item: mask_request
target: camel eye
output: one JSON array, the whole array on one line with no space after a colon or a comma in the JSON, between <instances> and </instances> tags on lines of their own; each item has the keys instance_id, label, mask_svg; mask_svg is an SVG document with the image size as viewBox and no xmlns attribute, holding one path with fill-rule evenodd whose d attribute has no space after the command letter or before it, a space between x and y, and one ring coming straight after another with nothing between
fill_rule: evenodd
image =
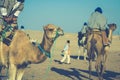
<instances>
[{"instance_id":1,"label":"camel eye","mask_svg":"<svg viewBox=\"0 0 120 80\"><path fill-rule=\"evenodd\" d=\"M53 29L48 29L49 31L53 31Z\"/></svg>"}]
</instances>

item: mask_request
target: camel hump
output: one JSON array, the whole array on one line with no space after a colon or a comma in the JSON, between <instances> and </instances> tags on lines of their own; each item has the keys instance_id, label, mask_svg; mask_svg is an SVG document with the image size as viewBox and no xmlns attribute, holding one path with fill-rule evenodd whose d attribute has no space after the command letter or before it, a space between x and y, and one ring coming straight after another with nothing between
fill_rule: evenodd
<instances>
[{"instance_id":1,"label":"camel hump","mask_svg":"<svg viewBox=\"0 0 120 80\"><path fill-rule=\"evenodd\" d=\"M3 43L7 45L8 47L11 43L11 42L13 39L15 35L15 34L19 35L17 34L24 35L26 34L24 32L20 30L16 30L13 34L11 34L5 38L3 39Z\"/></svg>"},{"instance_id":2,"label":"camel hump","mask_svg":"<svg viewBox=\"0 0 120 80\"><path fill-rule=\"evenodd\" d=\"M18 36L18 34L22 35L26 35L26 33L24 31L20 30L16 30L15 34L17 34Z\"/></svg>"},{"instance_id":3,"label":"camel hump","mask_svg":"<svg viewBox=\"0 0 120 80\"><path fill-rule=\"evenodd\" d=\"M17 38L16 37L19 39L24 39L22 38L27 37L27 35L24 31L20 30L16 30L15 34L13 38Z\"/></svg>"},{"instance_id":4,"label":"camel hump","mask_svg":"<svg viewBox=\"0 0 120 80\"><path fill-rule=\"evenodd\" d=\"M15 35L14 33L13 39L11 43L11 45L22 43L26 43L26 41L30 41L27 35L24 31L20 30L16 30Z\"/></svg>"}]
</instances>

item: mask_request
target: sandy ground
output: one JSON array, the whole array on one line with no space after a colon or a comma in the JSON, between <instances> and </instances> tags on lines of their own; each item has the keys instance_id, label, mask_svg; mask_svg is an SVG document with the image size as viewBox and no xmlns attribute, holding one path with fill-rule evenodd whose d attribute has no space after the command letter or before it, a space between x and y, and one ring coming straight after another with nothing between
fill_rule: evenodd
<instances>
[{"instance_id":1,"label":"sandy ground","mask_svg":"<svg viewBox=\"0 0 120 80\"><path fill-rule=\"evenodd\" d=\"M23 79L24 80L88 80L88 62L84 61L83 58L83 54L81 51L81 55L79 61L77 58L78 51L77 38L77 34L67 33L65 33L65 35L61 37L58 38L52 48L51 53L52 57L51 59L49 58L44 62L40 64L32 64L28 66L24 74ZM120 41L118 37L114 35L111 47L109 52L108 55L106 66L106 70L104 74L104 80L120 80ZM68 38L71 42L71 64L67 64L63 63L64 64L59 64L59 60L63 59L62 58L61 54L61 50L63 49L65 43ZM29 35L34 39L36 39L41 42L42 36L43 35L39 32L34 32L30 33L30 31L28 31L26 32L31 34ZM92 62L92 79L94 80L98 80L96 72L94 66L95 62ZM39 34L41 35L38 35Z\"/></svg>"}]
</instances>

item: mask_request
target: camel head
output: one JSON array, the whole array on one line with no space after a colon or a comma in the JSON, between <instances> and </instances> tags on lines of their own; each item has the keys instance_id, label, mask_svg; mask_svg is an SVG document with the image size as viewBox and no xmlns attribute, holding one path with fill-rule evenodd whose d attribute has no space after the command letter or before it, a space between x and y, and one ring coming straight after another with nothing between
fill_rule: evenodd
<instances>
[{"instance_id":1,"label":"camel head","mask_svg":"<svg viewBox=\"0 0 120 80\"><path fill-rule=\"evenodd\" d=\"M109 41L113 42L112 41L112 33L117 27L115 23L111 23L113 24L108 24L109 29L109 33L108 37Z\"/></svg>"},{"instance_id":2,"label":"camel head","mask_svg":"<svg viewBox=\"0 0 120 80\"><path fill-rule=\"evenodd\" d=\"M56 38L58 38L60 36L64 35L64 34L63 30L59 27L56 27L56 26L52 24L49 24L44 27L44 32L49 40L56 40Z\"/></svg>"},{"instance_id":3,"label":"camel head","mask_svg":"<svg viewBox=\"0 0 120 80\"><path fill-rule=\"evenodd\" d=\"M115 23L111 23L113 24L108 24L109 30L110 28L113 32L117 27Z\"/></svg>"},{"instance_id":4,"label":"camel head","mask_svg":"<svg viewBox=\"0 0 120 80\"><path fill-rule=\"evenodd\" d=\"M44 52L46 56L50 58L50 53L51 55L50 51L53 44L56 39L60 36L64 35L64 33L62 29L58 27L56 27L56 26L52 24L49 24L43 27L44 31L43 39L41 44L38 46L40 50L40 52L41 50L43 54Z\"/></svg>"}]
</instances>

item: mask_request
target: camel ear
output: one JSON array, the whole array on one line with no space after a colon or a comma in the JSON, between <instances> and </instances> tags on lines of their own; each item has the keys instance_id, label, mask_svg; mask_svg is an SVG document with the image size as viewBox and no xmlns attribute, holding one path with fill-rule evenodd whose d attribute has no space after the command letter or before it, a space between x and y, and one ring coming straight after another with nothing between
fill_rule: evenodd
<instances>
[{"instance_id":1,"label":"camel ear","mask_svg":"<svg viewBox=\"0 0 120 80\"><path fill-rule=\"evenodd\" d=\"M45 26L43 26L43 30L45 30Z\"/></svg>"},{"instance_id":2,"label":"camel ear","mask_svg":"<svg viewBox=\"0 0 120 80\"><path fill-rule=\"evenodd\" d=\"M117 27L115 23L111 23L113 24L108 24L108 27L114 31Z\"/></svg>"},{"instance_id":3,"label":"camel ear","mask_svg":"<svg viewBox=\"0 0 120 80\"><path fill-rule=\"evenodd\" d=\"M42 28L45 30L49 29L48 28L49 24L45 26Z\"/></svg>"},{"instance_id":4,"label":"camel ear","mask_svg":"<svg viewBox=\"0 0 120 80\"><path fill-rule=\"evenodd\" d=\"M58 28L58 30L62 28L58 27L57 30Z\"/></svg>"},{"instance_id":5,"label":"camel ear","mask_svg":"<svg viewBox=\"0 0 120 80\"><path fill-rule=\"evenodd\" d=\"M43 30L46 30L46 26L43 26Z\"/></svg>"}]
</instances>

